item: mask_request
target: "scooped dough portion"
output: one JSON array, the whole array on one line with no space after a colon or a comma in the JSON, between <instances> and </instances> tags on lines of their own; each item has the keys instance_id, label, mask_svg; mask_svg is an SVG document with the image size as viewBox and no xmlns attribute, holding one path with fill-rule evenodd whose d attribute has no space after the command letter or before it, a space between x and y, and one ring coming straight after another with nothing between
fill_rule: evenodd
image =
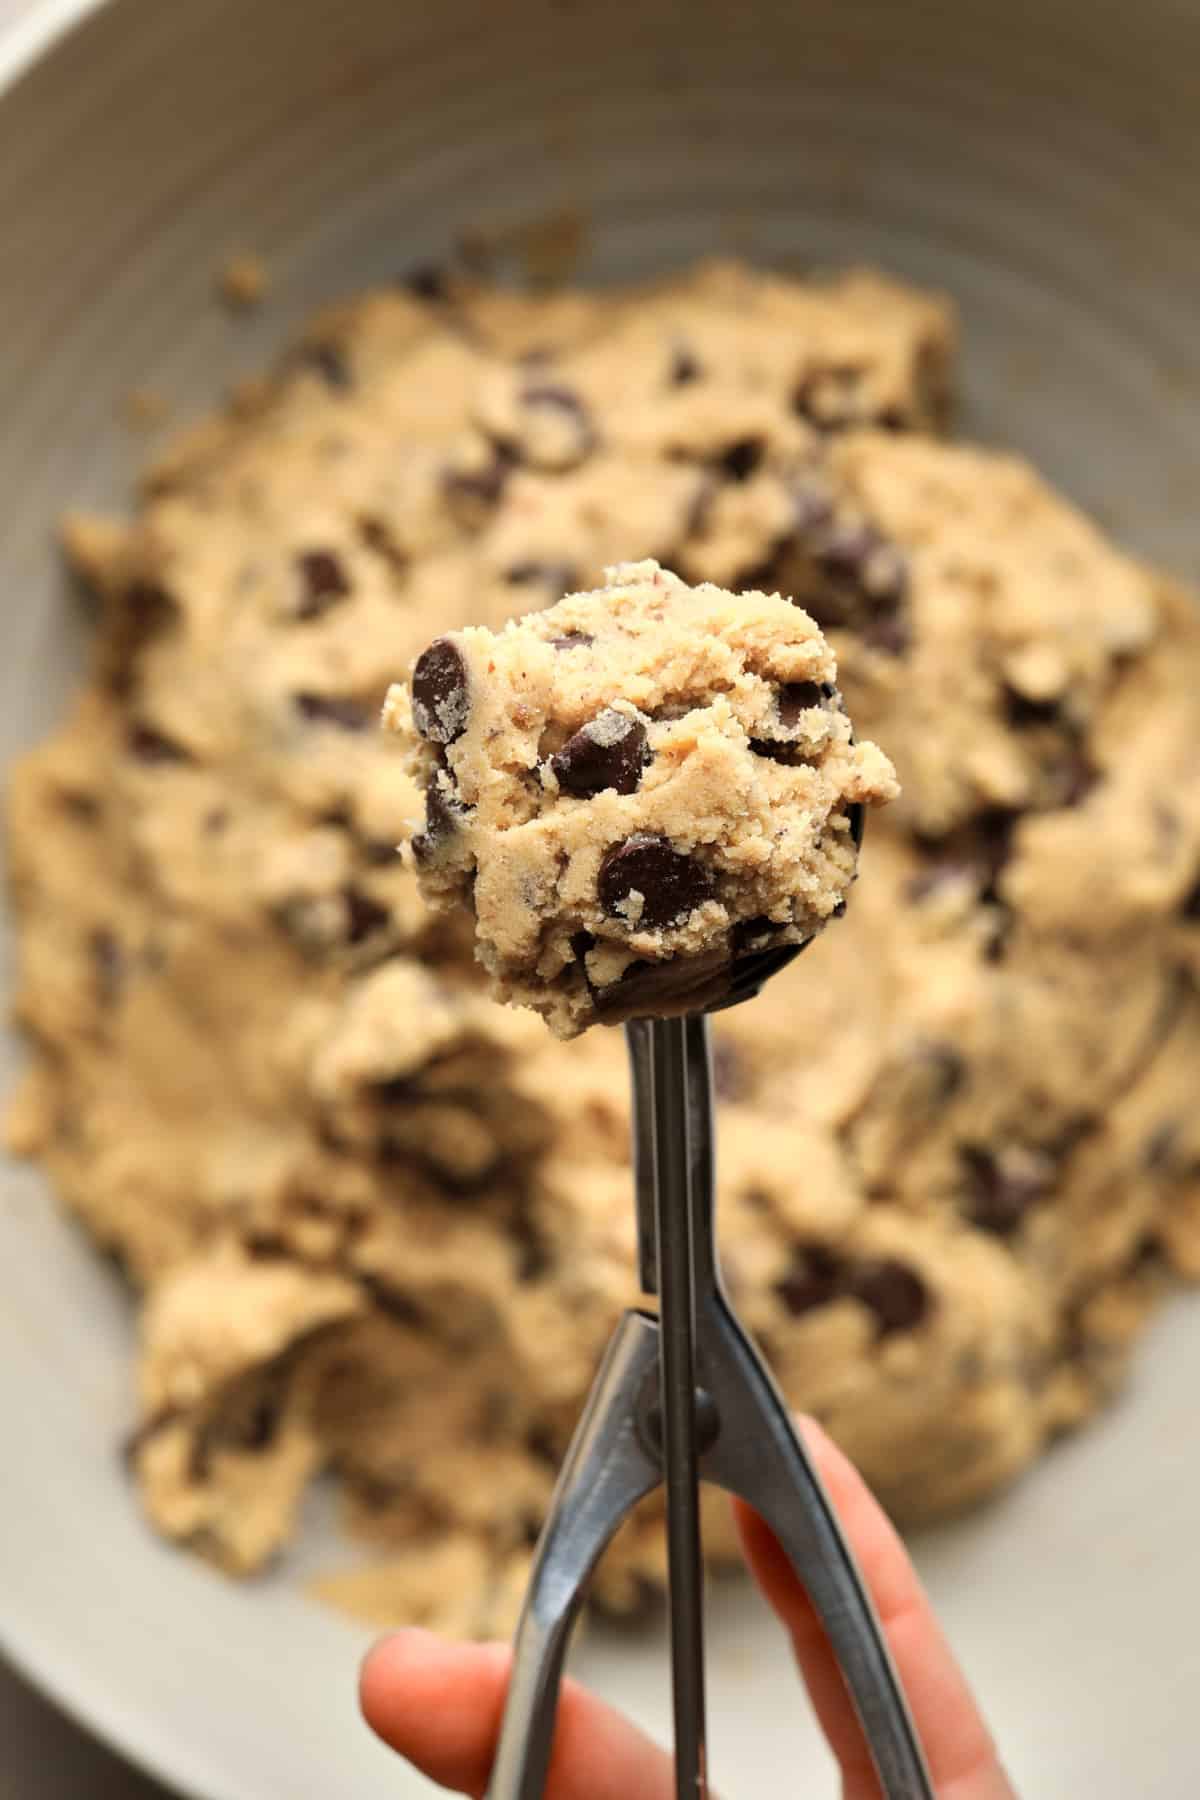
<instances>
[{"instance_id":1,"label":"scooped dough portion","mask_svg":"<svg viewBox=\"0 0 1200 1800\"><path fill-rule=\"evenodd\" d=\"M533 1007L565 1038L597 1022L702 1010L751 992L777 951L807 943L841 910L856 870L863 809L897 792L893 767L874 744L857 744L837 689L834 655L811 617L779 595L729 593L709 583L692 588L653 561L610 568L602 589L575 594L496 633L478 626L440 637L417 658L410 685L390 690L384 722L401 735L426 796L424 827L411 840L424 893L438 906L470 905L477 949L498 998Z\"/></svg>"}]
</instances>

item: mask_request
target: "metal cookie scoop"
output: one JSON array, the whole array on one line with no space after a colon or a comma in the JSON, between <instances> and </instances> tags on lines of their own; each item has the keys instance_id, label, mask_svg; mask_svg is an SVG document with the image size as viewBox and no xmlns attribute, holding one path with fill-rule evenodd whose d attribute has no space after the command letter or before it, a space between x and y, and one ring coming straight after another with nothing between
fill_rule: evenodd
<instances>
[{"instance_id":1,"label":"metal cookie scoop","mask_svg":"<svg viewBox=\"0 0 1200 1800\"><path fill-rule=\"evenodd\" d=\"M617 1529L641 1499L665 1481L676 1777L678 1800L703 1800L707 1794L702 1579L698 1483L707 1479L747 1502L771 1527L801 1580L828 1635L870 1747L885 1800L934 1800L928 1771L884 1637L847 1542L773 1378L729 1304L717 1263L714 1224L714 1133L708 1017L638 1020L626 1026L632 1078L635 1183L641 1289L659 1298L658 1315L635 1308L625 1313L612 1339L565 1462L536 1553L522 1619L488 1800L536 1800L543 1794L553 1738L557 1699L570 1632L591 1573ZM740 958L720 1007L751 998L766 980L805 946L797 944ZM853 838L861 843L862 813L855 808Z\"/></svg>"}]
</instances>

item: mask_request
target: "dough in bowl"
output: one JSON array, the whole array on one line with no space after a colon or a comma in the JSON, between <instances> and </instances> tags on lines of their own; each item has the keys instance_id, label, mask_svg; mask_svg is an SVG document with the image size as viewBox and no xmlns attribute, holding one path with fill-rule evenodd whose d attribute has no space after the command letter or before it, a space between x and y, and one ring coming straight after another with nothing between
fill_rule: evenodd
<instances>
[{"instance_id":1,"label":"dough in bowl","mask_svg":"<svg viewBox=\"0 0 1200 1800\"><path fill-rule=\"evenodd\" d=\"M378 717L386 690L430 641L465 624L492 627L599 582L607 564L652 557L690 582L794 597L828 636L851 717L896 763L903 795L872 821L849 914L717 1032L723 1250L737 1300L796 1403L820 1415L901 1519L944 1514L995 1489L1112 1392L1142 1318L1172 1273L1200 1274L1200 630L1188 598L1117 550L1016 459L944 443L956 332L946 303L865 273L807 284L720 264L652 289L530 297L454 282L373 294L317 319L267 380L157 463L130 523L74 517L65 540L99 605L92 673L62 729L16 768L7 817L19 931L19 1012L32 1057L7 1127L140 1296L142 1425L128 1450L131 1479L155 1528L240 1573L282 1550L314 1473L336 1471L348 1520L377 1554L322 1589L355 1612L476 1634L507 1627L561 1454L614 1319L635 1289L625 1078L620 1032L596 1028L568 1045L485 997L464 927L426 910L395 847L423 805ZM653 1507L624 1532L599 1576L600 1603L628 1612L662 1586L663 1542ZM715 1557L733 1553L719 1502L705 1535Z\"/></svg>"}]
</instances>

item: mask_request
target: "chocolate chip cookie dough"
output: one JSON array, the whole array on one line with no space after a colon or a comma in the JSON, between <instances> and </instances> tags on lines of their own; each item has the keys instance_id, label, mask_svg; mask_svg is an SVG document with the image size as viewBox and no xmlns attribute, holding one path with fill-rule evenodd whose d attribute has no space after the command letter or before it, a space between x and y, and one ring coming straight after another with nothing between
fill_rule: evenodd
<instances>
[{"instance_id":1,"label":"chocolate chip cookie dough","mask_svg":"<svg viewBox=\"0 0 1200 1800\"><path fill-rule=\"evenodd\" d=\"M616 1031L556 1043L532 1014L494 1006L481 989L465 920L428 910L395 846L425 802L377 719L389 682L438 636L527 614L629 557L654 557L690 582L794 595L828 638L851 717L895 761L904 791L873 821L853 905L758 999L715 1020L721 1113L721 1234L729 1281L796 1403L822 1416L899 1517L934 1516L991 1492L1114 1390L1141 1321L1174 1272L1200 1277L1200 639L1193 602L1123 556L1017 460L935 442L952 384L953 323L943 302L867 275L818 285L714 266L651 290L530 298L448 282L374 294L316 319L275 372L150 469L134 520L73 519L67 547L98 603L93 670L67 721L12 772L7 807L20 1018L32 1053L8 1128L141 1296L140 1419L128 1463L152 1525L237 1572L282 1552L313 1473L334 1474L363 1560L330 1569L321 1591L366 1615L484 1633L506 1629L554 1470L635 1269L623 1055ZM600 1580L601 1603L628 1612L662 1588L662 1537L651 1511L617 1544ZM704 1537L720 1553L719 1504Z\"/></svg>"},{"instance_id":2,"label":"chocolate chip cookie dough","mask_svg":"<svg viewBox=\"0 0 1200 1800\"><path fill-rule=\"evenodd\" d=\"M417 658L409 685L392 688L383 722L400 735L425 798L425 825L412 841L423 893L442 907L469 906L477 951L496 996L542 1012L557 1035L568 1038L595 1022L700 1010L726 1000L759 953L808 943L843 906L856 871L862 808L894 797L895 773L876 745L855 743L828 646L809 616L778 595L731 595L709 584L693 588L652 561L611 568L602 589L570 596L495 633L479 626L440 637Z\"/></svg>"}]
</instances>

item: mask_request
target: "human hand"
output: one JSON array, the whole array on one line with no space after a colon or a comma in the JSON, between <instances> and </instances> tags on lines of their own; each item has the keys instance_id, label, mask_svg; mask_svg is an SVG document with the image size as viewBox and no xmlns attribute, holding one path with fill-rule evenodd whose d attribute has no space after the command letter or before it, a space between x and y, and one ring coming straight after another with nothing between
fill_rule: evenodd
<instances>
[{"instance_id":1,"label":"human hand","mask_svg":"<svg viewBox=\"0 0 1200 1800\"><path fill-rule=\"evenodd\" d=\"M1016 1800L982 1717L938 1625L900 1539L850 1462L813 1420L802 1420L801 1429L869 1588L924 1747L937 1800ZM445 1788L478 1799L485 1793L503 1711L511 1654L507 1646L450 1645L425 1632L408 1630L385 1638L369 1653L360 1675L360 1700L366 1720L385 1741ZM780 1547L762 1521L740 1504L736 1511L746 1559L760 1587L788 1632L803 1680L842 1774L843 1800L878 1800L880 1789L858 1721L824 1632ZM632 1724L574 1682L564 1682L545 1800L674 1800L671 1758Z\"/></svg>"}]
</instances>

